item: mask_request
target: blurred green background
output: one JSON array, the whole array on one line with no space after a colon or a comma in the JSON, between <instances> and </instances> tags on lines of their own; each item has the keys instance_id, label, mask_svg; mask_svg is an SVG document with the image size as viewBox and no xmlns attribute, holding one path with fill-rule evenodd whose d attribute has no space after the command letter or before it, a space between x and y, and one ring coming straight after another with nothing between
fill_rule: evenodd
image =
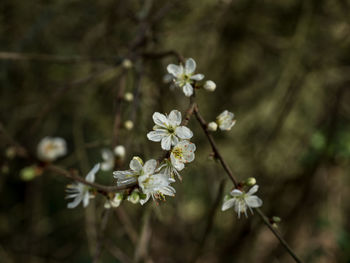
<instances>
[{"instance_id":1,"label":"blurred green background","mask_svg":"<svg viewBox=\"0 0 350 263\"><path fill-rule=\"evenodd\" d=\"M116 140L127 147L126 169L129 158L136 154L146 159L161 157L160 144L147 141L146 134L153 126L151 115L154 111L169 112L173 109L184 111L189 101L179 90L171 91L163 79L168 64L178 62L175 56L158 57L151 54L172 50L196 60L199 72L217 83L217 90L213 93L198 91L197 100L205 120L210 121L225 109L235 113L237 122L230 132L218 132L214 134L224 157L240 180L254 176L260 186L258 194L264 201L262 209L269 217L278 216L283 220L277 227L299 256L306 262L350 262L349 178L350 136L350 45L350 0L210 0L156 1L88 0L82 1L2 0L0 4L0 123L1 170L0 183L0 262L91 262L97 248L102 250L100 262L294 262L256 215L238 219L233 210L220 212L222 196L233 188L220 165L210 158L211 150L198 123L192 118L189 124L194 133L193 142L197 144L196 160L182 172L184 182L175 184L177 195L158 206L151 202L144 207L126 202L120 208L107 212L103 208L104 199L98 195L87 208L67 209L64 190L68 180L47 172L31 181L22 181L19 175L22 168L32 164L30 160L19 157L9 158L5 151L16 141L35 153L37 144L43 136L60 136L67 139L69 154L55 163L64 167L78 169L84 176L95 163L101 161L101 148L112 147L114 116L121 102L116 98L121 88L134 94L135 102L122 104L122 121L130 119L136 124L132 132L121 130ZM100 172L97 177L98 183L113 184L112 172ZM119 65L126 57L134 62L130 70ZM101 232L104 218L108 218L105 231ZM11 57L5 52L15 52L17 57ZM218 189L225 183L224 192Z\"/></svg>"}]
</instances>

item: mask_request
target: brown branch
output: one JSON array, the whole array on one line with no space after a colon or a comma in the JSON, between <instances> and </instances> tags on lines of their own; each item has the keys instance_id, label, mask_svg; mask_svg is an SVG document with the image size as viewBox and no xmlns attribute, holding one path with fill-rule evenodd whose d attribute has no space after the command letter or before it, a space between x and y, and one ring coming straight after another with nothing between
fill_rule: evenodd
<instances>
[{"instance_id":1,"label":"brown branch","mask_svg":"<svg viewBox=\"0 0 350 263\"><path fill-rule=\"evenodd\" d=\"M219 160L227 174L237 188L238 182L233 175L233 174L220 153L212 136L209 132L207 128L207 124L206 122L200 114L198 108L197 106L195 109L195 115L203 130L204 131L215 154L215 157ZM256 209L258 213L258 214L263 221L280 242L281 244L297 263L301 263L302 262L298 257L292 250L288 244L281 235L271 224L266 216L260 209Z\"/></svg>"},{"instance_id":2,"label":"brown branch","mask_svg":"<svg viewBox=\"0 0 350 263\"><path fill-rule=\"evenodd\" d=\"M49 165L44 168L55 173L63 176L67 178L84 184L90 186L98 191L103 194L108 194L106 193L114 192L127 189L135 186L136 182L121 186L107 186L92 182L87 181L83 178L62 168L58 166L53 165Z\"/></svg>"}]
</instances>

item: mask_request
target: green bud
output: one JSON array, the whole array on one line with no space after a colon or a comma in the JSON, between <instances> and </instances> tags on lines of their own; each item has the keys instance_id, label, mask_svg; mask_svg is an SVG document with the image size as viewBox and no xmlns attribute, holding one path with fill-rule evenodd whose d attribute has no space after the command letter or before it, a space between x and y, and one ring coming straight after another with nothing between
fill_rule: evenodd
<instances>
[{"instance_id":1,"label":"green bud","mask_svg":"<svg viewBox=\"0 0 350 263\"><path fill-rule=\"evenodd\" d=\"M36 175L36 167L34 166L31 166L23 168L20 172L20 178L24 181L30 181L34 179Z\"/></svg>"},{"instance_id":2,"label":"green bud","mask_svg":"<svg viewBox=\"0 0 350 263\"><path fill-rule=\"evenodd\" d=\"M256 184L256 179L253 177L249 177L251 178L246 179L245 184L248 186L252 186Z\"/></svg>"},{"instance_id":3,"label":"green bud","mask_svg":"<svg viewBox=\"0 0 350 263\"><path fill-rule=\"evenodd\" d=\"M273 216L272 218L273 222L277 223L281 222L281 218L277 216Z\"/></svg>"}]
</instances>

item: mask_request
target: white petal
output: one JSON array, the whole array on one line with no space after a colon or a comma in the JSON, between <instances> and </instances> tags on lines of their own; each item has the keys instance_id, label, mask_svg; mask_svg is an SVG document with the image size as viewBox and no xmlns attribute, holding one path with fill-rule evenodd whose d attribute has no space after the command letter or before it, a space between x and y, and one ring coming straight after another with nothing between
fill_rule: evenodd
<instances>
[{"instance_id":1,"label":"white petal","mask_svg":"<svg viewBox=\"0 0 350 263\"><path fill-rule=\"evenodd\" d=\"M82 200L82 195L77 196L72 202L71 202L67 204L67 207L72 209L73 208L77 207Z\"/></svg>"},{"instance_id":2,"label":"white petal","mask_svg":"<svg viewBox=\"0 0 350 263\"><path fill-rule=\"evenodd\" d=\"M162 129L157 129L159 130L152 131L147 134L147 138L152 141L157 142L161 141L162 139L163 138L168 135L167 131Z\"/></svg>"},{"instance_id":3,"label":"white petal","mask_svg":"<svg viewBox=\"0 0 350 263\"><path fill-rule=\"evenodd\" d=\"M142 165L138 159L139 158L135 158L135 156L130 162L129 166L131 170L132 169L134 171L138 173L141 172L142 168Z\"/></svg>"},{"instance_id":4,"label":"white petal","mask_svg":"<svg viewBox=\"0 0 350 263\"><path fill-rule=\"evenodd\" d=\"M174 64L169 64L167 67L167 69L168 73L172 74L174 77L178 77L182 75L183 73L183 68L180 64L180 66L178 66Z\"/></svg>"},{"instance_id":5,"label":"white petal","mask_svg":"<svg viewBox=\"0 0 350 263\"><path fill-rule=\"evenodd\" d=\"M188 128L184 126L181 126L176 128L175 133L179 138L184 139L188 139L192 138L193 134L191 130Z\"/></svg>"},{"instance_id":6,"label":"white petal","mask_svg":"<svg viewBox=\"0 0 350 263\"><path fill-rule=\"evenodd\" d=\"M148 194L150 193L146 194L146 198L144 199L140 199L140 204L142 205L146 203L149 199L150 198L150 194Z\"/></svg>"},{"instance_id":7,"label":"white petal","mask_svg":"<svg viewBox=\"0 0 350 263\"><path fill-rule=\"evenodd\" d=\"M168 118L170 124L174 126L177 126L181 124L181 118L182 120L181 113L181 112L177 110L172 110L169 115Z\"/></svg>"},{"instance_id":8,"label":"white petal","mask_svg":"<svg viewBox=\"0 0 350 263\"><path fill-rule=\"evenodd\" d=\"M83 202L83 206L86 207L87 207L89 203L89 199L90 197L88 192L87 191L84 195Z\"/></svg>"},{"instance_id":9,"label":"white petal","mask_svg":"<svg viewBox=\"0 0 350 263\"><path fill-rule=\"evenodd\" d=\"M171 147L172 137L170 134L169 136L165 137L161 140L161 148L165 150L170 150Z\"/></svg>"},{"instance_id":10,"label":"white petal","mask_svg":"<svg viewBox=\"0 0 350 263\"><path fill-rule=\"evenodd\" d=\"M185 96L190 97L193 93L193 86L192 88L191 84L187 83L183 86L183 91L185 95Z\"/></svg>"},{"instance_id":11,"label":"white petal","mask_svg":"<svg viewBox=\"0 0 350 263\"><path fill-rule=\"evenodd\" d=\"M254 195L253 196L249 196L245 198L245 200L248 206L254 208L256 208L262 206L262 200L258 197Z\"/></svg>"},{"instance_id":12,"label":"white petal","mask_svg":"<svg viewBox=\"0 0 350 263\"><path fill-rule=\"evenodd\" d=\"M196 67L196 62L191 58L190 58L186 60L185 65L185 72L187 75L191 74L195 71Z\"/></svg>"},{"instance_id":13,"label":"white petal","mask_svg":"<svg viewBox=\"0 0 350 263\"><path fill-rule=\"evenodd\" d=\"M153 174L155 170L157 165L157 161L154 159L150 159L152 160L149 160L144 164L143 168L144 174Z\"/></svg>"},{"instance_id":14,"label":"white petal","mask_svg":"<svg viewBox=\"0 0 350 263\"><path fill-rule=\"evenodd\" d=\"M190 77L190 79L197 81L199 81L203 79L204 77L204 75L202 74L196 74Z\"/></svg>"},{"instance_id":15,"label":"white petal","mask_svg":"<svg viewBox=\"0 0 350 263\"><path fill-rule=\"evenodd\" d=\"M252 195L258 191L259 187L258 185L255 185L251 188L250 189L247 194L250 195Z\"/></svg>"},{"instance_id":16,"label":"white petal","mask_svg":"<svg viewBox=\"0 0 350 263\"><path fill-rule=\"evenodd\" d=\"M113 172L114 178L119 179L121 179L132 176L133 174L134 176L134 172L132 171L127 170L125 171L115 171Z\"/></svg>"},{"instance_id":17,"label":"white petal","mask_svg":"<svg viewBox=\"0 0 350 263\"><path fill-rule=\"evenodd\" d=\"M109 160L107 161L106 161L102 163L101 164L101 170L104 171L108 171L112 170L114 165L114 161L113 160Z\"/></svg>"},{"instance_id":18,"label":"white petal","mask_svg":"<svg viewBox=\"0 0 350 263\"><path fill-rule=\"evenodd\" d=\"M224 211L228 210L229 209L234 206L235 202L235 200L236 199L232 198L228 200L223 203L221 210Z\"/></svg>"},{"instance_id":19,"label":"white petal","mask_svg":"<svg viewBox=\"0 0 350 263\"><path fill-rule=\"evenodd\" d=\"M153 119L156 125L158 125L158 126L166 128L169 125L168 120L165 115L158 112L155 112L152 117L153 117Z\"/></svg>"},{"instance_id":20,"label":"white petal","mask_svg":"<svg viewBox=\"0 0 350 263\"><path fill-rule=\"evenodd\" d=\"M128 177L126 178L122 178L118 179L117 184L119 186L130 185L128 184L135 183L137 180L137 178L133 177Z\"/></svg>"},{"instance_id":21,"label":"white petal","mask_svg":"<svg viewBox=\"0 0 350 263\"><path fill-rule=\"evenodd\" d=\"M229 193L233 196L240 196L244 193L243 192L237 189L235 189Z\"/></svg>"},{"instance_id":22,"label":"white petal","mask_svg":"<svg viewBox=\"0 0 350 263\"><path fill-rule=\"evenodd\" d=\"M176 170L181 171L183 168L184 170L184 163L181 162L176 159L172 153L170 156L172 165L173 165Z\"/></svg>"},{"instance_id":23,"label":"white petal","mask_svg":"<svg viewBox=\"0 0 350 263\"><path fill-rule=\"evenodd\" d=\"M90 182L94 182L95 180L95 174L99 171L100 167L100 166L99 162L98 164L95 164L95 165L92 169L87 175L86 177L86 181Z\"/></svg>"},{"instance_id":24,"label":"white petal","mask_svg":"<svg viewBox=\"0 0 350 263\"><path fill-rule=\"evenodd\" d=\"M171 142L172 146L175 146L179 141L179 140L176 136L172 135L171 138Z\"/></svg>"}]
</instances>

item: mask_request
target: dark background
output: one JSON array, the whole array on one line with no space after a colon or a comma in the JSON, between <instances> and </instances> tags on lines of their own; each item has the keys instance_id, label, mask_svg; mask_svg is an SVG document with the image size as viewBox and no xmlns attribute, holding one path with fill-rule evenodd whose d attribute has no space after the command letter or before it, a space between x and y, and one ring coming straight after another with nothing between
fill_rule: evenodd
<instances>
[{"instance_id":1,"label":"dark background","mask_svg":"<svg viewBox=\"0 0 350 263\"><path fill-rule=\"evenodd\" d=\"M169 112L173 109L184 111L189 101L179 90L171 91L162 79L168 63L178 63L175 56L156 57L149 54L172 50L196 60L199 72L218 83L215 93L200 91L197 95L198 103L204 117L209 121L226 109L235 113L237 122L230 132L218 132L214 134L224 157L240 180L254 176L260 186L258 194L264 201L262 209L269 217L278 216L282 218L279 229L296 253L307 262L350 262L349 204L350 104L349 82L350 78L350 2L346 0L215 0L157 1L87 0L83 1L41 0L1 0L0 7L0 118L2 130L0 138L1 155L0 194L0 262L91 262L98 243L104 245L100 262L128 262L128 258L150 262L293 262L277 240L256 215L238 219L233 210L220 212L222 196L233 188L219 164L209 158L211 151L202 131L193 118L188 126L194 131L193 142L197 144L196 160L182 172L184 182L176 183L177 195L158 206L150 203L144 207L126 202L119 208L106 214L103 208L104 199L98 195L87 208L67 209L64 188L69 181L57 175L46 172L31 181L22 181L19 175L22 168L33 163L22 157L8 158L5 151L15 141L35 153L37 143L43 136L60 136L67 139L69 154L55 163L67 168L77 168L84 176L95 163L101 160L100 151L102 147L111 147L115 111L118 106L117 95L121 87L135 94L135 102L123 104L122 120L132 119L136 125L131 133L121 129L117 142L127 147L126 169L129 158L136 154L146 159L161 156L159 144L148 141L145 135L153 126L151 115L154 111ZM97 182L108 184L113 182L111 172L100 172ZM134 66L128 70L120 66L124 58L132 59ZM105 231L101 233L102 218L108 218ZM224 193L218 190L225 179ZM3 52L16 52L15 57Z\"/></svg>"}]
</instances>

